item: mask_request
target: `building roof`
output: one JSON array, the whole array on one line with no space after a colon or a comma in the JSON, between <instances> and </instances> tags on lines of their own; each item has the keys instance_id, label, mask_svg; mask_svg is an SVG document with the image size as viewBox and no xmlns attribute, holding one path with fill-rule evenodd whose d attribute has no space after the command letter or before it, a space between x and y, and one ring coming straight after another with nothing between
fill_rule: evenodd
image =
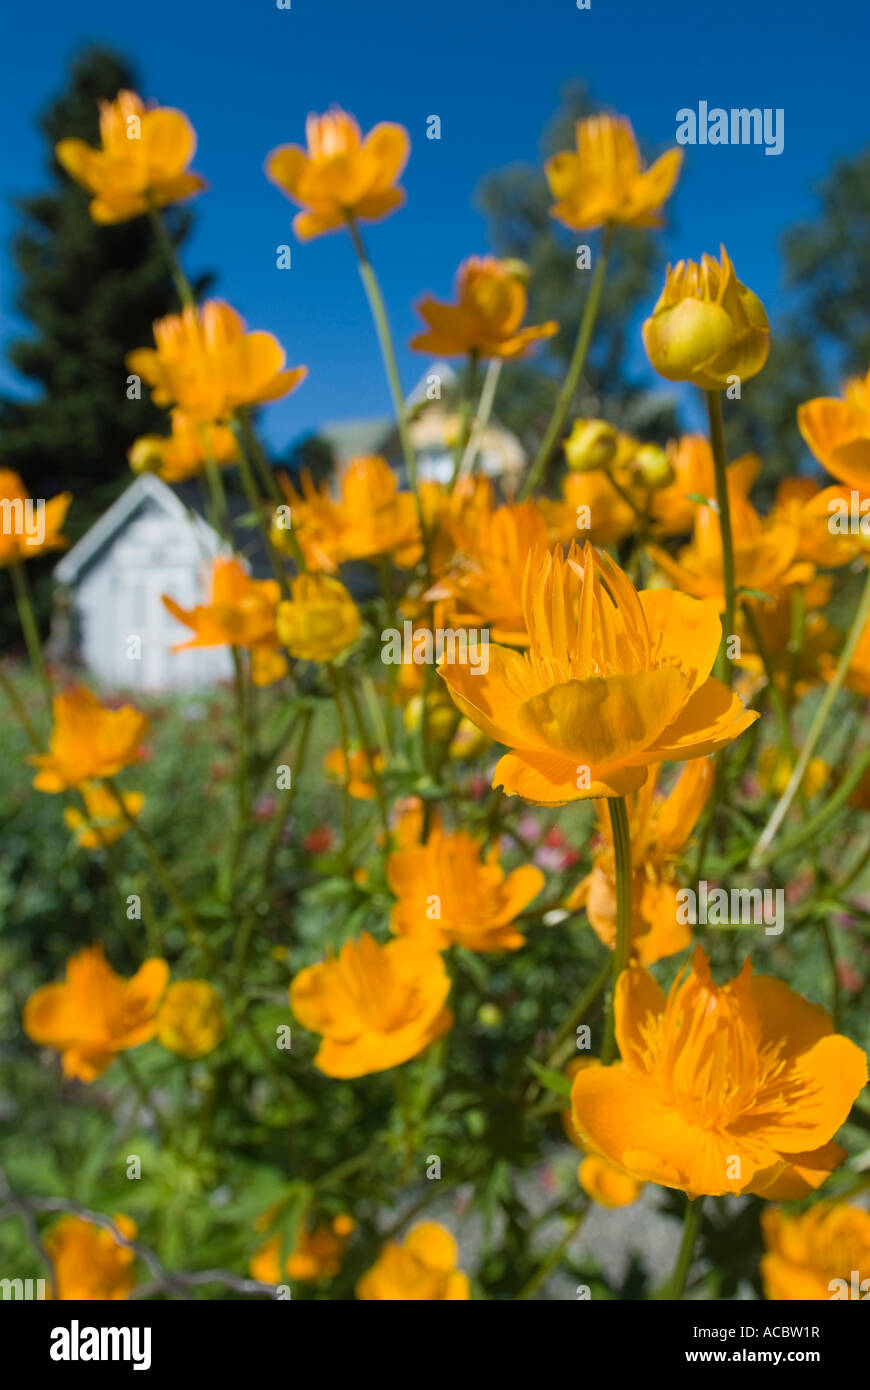
<instances>
[{"instance_id":1,"label":"building roof","mask_svg":"<svg viewBox=\"0 0 870 1390\"><path fill-rule=\"evenodd\" d=\"M190 519L210 550L217 552L221 549L220 537L205 516L201 489L192 483L170 486L152 473L139 474L55 566L53 573L57 582L67 586L75 584L90 565L98 558L142 507L151 503L172 519ZM255 578L272 573L258 529L246 522L250 509L242 499L229 495L228 500L235 550L245 557Z\"/></svg>"}]
</instances>

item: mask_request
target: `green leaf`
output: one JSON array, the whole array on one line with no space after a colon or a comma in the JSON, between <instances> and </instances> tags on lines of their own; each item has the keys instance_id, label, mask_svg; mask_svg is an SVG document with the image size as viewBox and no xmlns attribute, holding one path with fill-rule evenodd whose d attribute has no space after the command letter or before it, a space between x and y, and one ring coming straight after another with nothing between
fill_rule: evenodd
<instances>
[{"instance_id":1,"label":"green leaf","mask_svg":"<svg viewBox=\"0 0 870 1390\"><path fill-rule=\"evenodd\" d=\"M531 1058L526 1058L526 1064L544 1086L558 1095L565 1098L570 1097L571 1087L570 1078L540 1065Z\"/></svg>"}]
</instances>

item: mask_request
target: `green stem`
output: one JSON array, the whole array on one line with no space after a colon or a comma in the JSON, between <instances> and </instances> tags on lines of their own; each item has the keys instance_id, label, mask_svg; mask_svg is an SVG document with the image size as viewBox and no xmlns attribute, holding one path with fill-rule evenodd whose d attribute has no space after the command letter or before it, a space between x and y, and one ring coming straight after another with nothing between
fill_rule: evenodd
<instances>
[{"instance_id":1,"label":"green stem","mask_svg":"<svg viewBox=\"0 0 870 1390\"><path fill-rule=\"evenodd\" d=\"M503 363L502 359L494 358L489 362L485 376L477 411L466 448L461 458L457 480L470 475L472 470L490 419Z\"/></svg>"},{"instance_id":2,"label":"green stem","mask_svg":"<svg viewBox=\"0 0 870 1390\"><path fill-rule=\"evenodd\" d=\"M187 930L191 942L203 953L212 969L218 971L218 963L190 909L174 882L149 834L140 823L139 817L130 816L117 785L112 778L106 777L102 781L113 797L125 822L141 843L147 858L166 895L176 908Z\"/></svg>"},{"instance_id":3,"label":"green stem","mask_svg":"<svg viewBox=\"0 0 870 1390\"><path fill-rule=\"evenodd\" d=\"M629 964L632 941L633 892L631 846L631 836L625 799L621 797L608 798L608 804L613 840L617 898L617 931L612 963L612 987L605 1034L601 1057L605 1066L613 1061L616 1052L615 1019L616 987L620 974Z\"/></svg>"},{"instance_id":4,"label":"green stem","mask_svg":"<svg viewBox=\"0 0 870 1390\"><path fill-rule=\"evenodd\" d=\"M791 735L787 708L781 692L776 683L772 660L763 639L751 602L744 599L742 606L744 617L762 662L768 684L768 691L780 728L780 747L791 759L794 755L794 747Z\"/></svg>"},{"instance_id":5,"label":"green stem","mask_svg":"<svg viewBox=\"0 0 870 1390\"><path fill-rule=\"evenodd\" d=\"M531 1299L561 1261L568 1246L577 1234L588 1208L584 1206L583 1210L567 1218L567 1225L565 1233L557 1245L545 1258L532 1276L516 1296L517 1302Z\"/></svg>"},{"instance_id":6,"label":"green stem","mask_svg":"<svg viewBox=\"0 0 870 1390\"><path fill-rule=\"evenodd\" d=\"M605 988L613 973L613 963L608 955L601 969L580 994L575 1004L556 1035L550 1052L544 1065L550 1069L559 1067L567 1050L569 1056L573 1050L573 1036L578 1026L596 1000Z\"/></svg>"},{"instance_id":7,"label":"green stem","mask_svg":"<svg viewBox=\"0 0 870 1390\"><path fill-rule=\"evenodd\" d=\"M282 561L273 543L269 526L264 517L262 509L262 503L245 445L245 437L240 421L234 417L232 427L238 448L238 463L240 476L249 506L254 514L269 561L283 598L290 599L290 592L287 577Z\"/></svg>"},{"instance_id":8,"label":"green stem","mask_svg":"<svg viewBox=\"0 0 870 1390\"><path fill-rule=\"evenodd\" d=\"M469 359L467 382L461 406L459 429L454 447L454 458L453 469L448 489L452 492L458 478L464 454L470 438L472 401L477 392L477 380L479 364L479 355L476 350L472 350Z\"/></svg>"},{"instance_id":9,"label":"green stem","mask_svg":"<svg viewBox=\"0 0 870 1390\"><path fill-rule=\"evenodd\" d=\"M705 391L713 458L717 506L720 525L725 602L722 637L717 663L717 673L722 681L730 686L732 677L730 660L727 650L728 642L733 635L735 606L735 583L733 541L727 480L727 463L725 449L721 391Z\"/></svg>"},{"instance_id":10,"label":"green stem","mask_svg":"<svg viewBox=\"0 0 870 1390\"><path fill-rule=\"evenodd\" d=\"M684 1218L682 1239L675 1266L665 1292L665 1297L671 1300L680 1300L684 1293L702 1217L704 1197L699 1197L693 1200L688 1198Z\"/></svg>"},{"instance_id":11,"label":"green stem","mask_svg":"<svg viewBox=\"0 0 870 1390\"><path fill-rule=\"evenodd\" d=\"M870 615L870 567L868 570L863 591L833 678L819 703L804 744L784 793L777 804L749 860L750 868L758 868L764 860L774 839L794 800L827 722L834 702L844 683L854 653Z\"/></svg>"},{"instance_id":12,"label":"green stem","mask_svg":"<svg viewBox=\"0 0 870 1390\"><path fill-rule=\"evenodd\" d=\"M52 687L45 663L29 586L23 566L20 561L15 560L9 566L12 580L17 611L29 658L34 671L43 687L47 704L51 709L52 697Z\"/></svg>"},{"instance_id":13,"label":"green stem","mask_svg":"<svg viewBox=\"0 0 870 1390\"><path fill-rule=\"evenodd\" d=\"M341 676L364 753L368 764L370 777L375 790L385 835L389 835L389 814L382 783L382 778L375 765L375 755L362 714L350 672L341 667Z\"/></svg>"},{"instance_id":14,"label":"green stem","mask_svg":"<svg viewBox=\"0 0 870 1390\"><path fill-rule=\"evenodd\" d=\"M344 775L342 783L343 811L343 832L342 855L346 870L349 865L349 857L351 813L349 786L351 773L351 752L345 715L341 699L340 682L333 663L326 663L333 695L339 727L341 746L344 758Z\"/></svg>"},{"instance_id":15,"label":"green stem","mask_svg":"<svg viewBox=\"0 0 870 1390\"><path fill-rule=\"evenodd\" d=\"M558 394L554 410L534 462L519 496L519 500L525 500L540 483L559 438L583 370L601 300L612 234L612 226L609 222L605 227L597 264L581 318L576 343L567 374Z\"/></svg>"},{"instance_id":16,"label":"green stem","mask_svg":"<svg viewBox=\"0 0 870 1390\"><path fill-rule=\"evenodd\" d=\"M157 208L153 207L149 209L149 217L161 250L166 260L168 268L180 300L185 307L195 308L195 298L191 285L180 264L173 244L167 231L161 215Z\"/></svg>"},{"instance_id":17,"label":"green stem","mask_svg":"<svg viewBox=\"0 0 870 1390\"><path fill-rule=\"evenodd\" d=\"M358 228L352 217L348 216L347 224L352 243L357 256L359 270L374 322L393 404L408 481L416 499L420 529L425 549L427 543L425 523L419 491L417 461L410 435L392 335L386 308L378 280Z\"/></svg>"}]
</instances>

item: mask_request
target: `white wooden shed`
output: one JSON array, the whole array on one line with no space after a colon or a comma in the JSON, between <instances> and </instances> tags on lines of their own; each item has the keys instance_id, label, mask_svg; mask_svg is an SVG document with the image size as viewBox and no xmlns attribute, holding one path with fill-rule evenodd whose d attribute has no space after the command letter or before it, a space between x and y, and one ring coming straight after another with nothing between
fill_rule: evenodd
<instances>
[{"instance_id":1,"label":"white wooden shed","mask_svg":"<svg viewBox=\"0 0 870 1390\"><path fill-rule=\"evenodd\" d=\"M232 676L231 656L227 648L202 648L172 653L171 647L194 635L168 612L160 596L168 594L186 609L207 598L212 557L222 549L219 536L202 516L188 508L171 487L147 472L138 477L55 566L54 577L66 592L64 604L73 630L76 655L100 686L108 690L136 690L155 692L209 687Z\"/></svg>"}]
</instances>

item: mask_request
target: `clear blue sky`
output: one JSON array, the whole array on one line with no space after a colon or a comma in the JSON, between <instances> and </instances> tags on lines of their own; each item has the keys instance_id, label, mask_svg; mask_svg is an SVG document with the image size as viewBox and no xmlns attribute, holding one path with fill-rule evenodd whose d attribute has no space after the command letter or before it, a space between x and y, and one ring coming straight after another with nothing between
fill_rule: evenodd
<instances>
[{"instance_id":1,"label":"clear blue sky","mask_svg":"<svg viewBox=\"0 0 870 1390\"><path fill-rule=\"evenodd\" d=\"M678 108L708 105L782 107L785 112L785 152L770 158L758 147L690 147L661 241L662 262L726 245L741 275L762 297L774 318L783 301L777 239L784 228L813 210L813 189L835 158L853 153L870 139L867 73L870 29L867 0L734 0L726 6L671 0L592 0L591 11L579 11L572 0L293 0L291 11L278 10L273 0L78 0L42 0L8 9L4 18L3 149L0 177L0 346L19 329L12 319L8 247L14 221L9 198L45 186L44 155L32 118L63 84L68 60L88 41L108 42L133 59L141 74L142 95L186 110L200 136L195 166L212 185L196 202L197 228L188 250L188 268L215 267L218 289L255 327L272 329L285 345L290 363L308 363L310 378L292 398L266 411L266 433L278 449L324 420L387 413L388 395L350 247L342 234L298 245L289 234L292 207L262 175L263 156L277 144L302 140L306 113L337 102L357 115L365 130L381 118L402 122L413 137L405 209L367 231L369 246L388 295L406 388L414 384L426 362L403 347L417 325L411 302L427 289L446 297L459 260L486 249L485 224L471 202L480 175L516 160L538 161L540 136L566 80L587 78L594 98L631 118L640 136L658 151L673 143ZM293 244L293 270L276 270L275 248L284 241ZM434 112L443 119L442 141L425 139L425 119ZM3 367L0 384L14 385Z\"/></svg>"}]
</instances>

